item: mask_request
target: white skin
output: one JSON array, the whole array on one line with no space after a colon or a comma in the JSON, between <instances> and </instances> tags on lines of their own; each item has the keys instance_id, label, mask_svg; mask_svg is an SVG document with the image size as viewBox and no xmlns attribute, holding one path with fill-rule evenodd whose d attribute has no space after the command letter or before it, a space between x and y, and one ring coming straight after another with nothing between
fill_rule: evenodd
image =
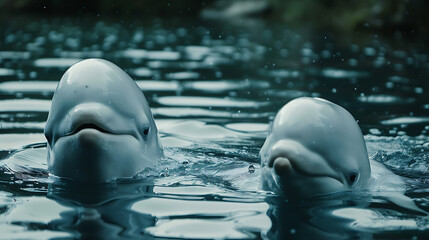
<instances>
[{"instance_id":1,"label":"white skin","mask_svg":"<svg viewBox=\"0 0 429 240\"><path fill-rule=\"evenodd\" d=\"M101 59L88 59L75 64L66 71L59 83L53 98L51 108L45 128L45 135L48 141L48 169L50 173L56 176L82 182L99 183L119 178L131 177L146 168L154 166L163 154L159 141L158 132L148 104L142 92L135 82L121 69L112 63Z\"/></svg>"},{"instance_id":2,"label":"white skin","mask_svg":"<svg viewBox=\"0 0 429 240\"><path fill-rule=\"evenodd\" d=\"M305 199L318 195L355 189L365 189L368 185L371 171L365 143L360 129L355 120L347 110L329 101L318 98L298 98L285 105L277 114L272 124L270 132L260 152L262 171L262 189L273 191L290 199Z\"/></svg>"}]
</instances>

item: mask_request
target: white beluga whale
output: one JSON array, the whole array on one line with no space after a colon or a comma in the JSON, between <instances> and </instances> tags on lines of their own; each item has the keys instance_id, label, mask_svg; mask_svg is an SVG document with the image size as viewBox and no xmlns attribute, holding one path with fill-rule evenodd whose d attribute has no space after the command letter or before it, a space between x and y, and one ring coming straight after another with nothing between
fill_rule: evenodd
<instances>
[{"instance_id":1,"label":"white beluga whale","mask_svg":"<svg viewBox=\"0 0 429 240\"><path fill-rule=\"evenodd\" d=\"M386 199L401 207L426 215L429 214L421 209L408 197L403 194L406 188L404 183L399 176L395 175L378 162L369 160L364 138L356 121L350 113L340 106L324 99L303 97L290 101L277 113L265 142L260 151L262 188L276 193L290 200L302 200L333 193L360 190L365 191L374 197ZM373 175L371 169L376 170Z\"/></svg>"},{"instance_id":2,"label":"white beluga whale","mask_svg":"<svg viewBox=\"0 0 429 240\"><path fill-rule=\"evenodd\" d=\"M148 167L153 167L164 153L159 141L158 131L145 96L135 82L124 71L114 64L108 61L100 59L88 59L71 66L63 75L56 89L44 131L47 141L48 155L47 153L48 170L52 175L81 182L100 183L119 178L131 177Z\"/></svg>"},{"instance_id":3,"label":"white beluga whale","mask_svg":"<svg viewBox=\"0 0 429 240\"><path fill-rule=\"evenodd\" d=\"M292 199L304 199L323 194L354 189L364 189L368 186L371 174L371 169L364 139L361 131L356 121L347 110L329 101L318 98L298 98L286 104L277 114L271 126L270 132L260 152L262 171L262 188L282 194Z\"/></svg>"}]
</instances>

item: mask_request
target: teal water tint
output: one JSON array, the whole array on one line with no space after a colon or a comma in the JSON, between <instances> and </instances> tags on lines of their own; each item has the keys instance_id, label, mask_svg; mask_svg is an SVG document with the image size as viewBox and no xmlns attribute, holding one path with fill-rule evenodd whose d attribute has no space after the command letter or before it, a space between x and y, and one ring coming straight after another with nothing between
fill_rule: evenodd
<instances>
[{"instance_id":1,"label":"teal water tint","mask_svg":"<svg viewBox=\"0 0 429 240\"><path fill-rule=\"evenodd\" d=\"M328 33L296 31L268 22L252 22L238 26L205 22L176 22L156 20L148 24L137 22L120 23L106 21L53 19L44 21L25 19L1 25L0 38L0 154L2 169L0 176L0 239L126 238L261 239L307 238L320 239L347 238L426 238L429 230L429 219L421 213L408 209L389 196L406 194L420 209L429 210L429 136L429 104L428 99L429 55L425 46L403 40L387 41L379 36L358 36L349 38ZM166 155L157 169L148 169L132 179L122 180L96 187L79 186L47 177L43 129L57 82L68 67L79 60L92 57L106 58L124 69L140 86L148 99L158 127ZM274 114L289 100L302 96L323 97L344 106L358 119L365 136L370 158L387 166L393 173L373 168L374 186L370 192L340 193L299 203L284 202L269 192L259 191L259 153Z\"/></svg>"}]
</instances>

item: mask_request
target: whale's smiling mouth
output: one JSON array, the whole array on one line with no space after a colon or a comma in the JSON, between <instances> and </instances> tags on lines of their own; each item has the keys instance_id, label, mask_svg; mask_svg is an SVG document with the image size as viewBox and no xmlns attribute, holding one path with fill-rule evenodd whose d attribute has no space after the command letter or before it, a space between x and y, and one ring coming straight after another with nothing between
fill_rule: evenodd
<instances>
[{"instance_id":1,"label":"whale's smiling mouth","mask_svg":"<svg viewBox=\"0 0 429 240\"><path fill-rule=\"evenodd\" d=\"M306 167L296 161L294 161L286 157L280 156L278 156L273 159L269 159L272 165L278 173L279 174L290 174L293 172L302 176L306 176L312 178L329 178L333 179L337 181L341 184L343 184L343 181L339 175L329 173L328 171L323 171L323 168L320 167L316 170Z\"/></svg>"},{"instance_id":2,"label":"whale's smiling mouth","mask_svg":"<svg viewBox=\"0 0 429 240\"><path fill-rule=\"evenodd\" d=\"M101 134L106 134L112 136L116 136L129 135L137 139L138 139L138 137L133 131L129 130L114 130L109 127L105 124L96 122L96 123L88 121L84 121L82 122L73 124L73 125L70 131L62 136L63 137L68 137L75 136L81 133L83 133L83 131L92 130L93 132L97 132ZM57 137L61 139L61 136Z\"/></svg>"},{"instance_id":3,"label":"whale's smiling mouth","mask_svg":"<svg viewBox=\"0 0 429 240\"><path fill-rule=\"evenodd\" d=\"M60 124L58 124L57 134L49 135L49 133L46 134L47 138L52 140L54 144L59 138L66 137L85 137L89 136L102 139L106 138L110 139L113 137L118 137L123 138L126 134L138 140L140 140L139 130L136 125L135 120L121 115L121 113L103 104L94 102L89 102L76 105L69 110L65 111Z\"/></svg>"},{"instance_id":4,"label":"whale's smiling mouth","mask_svg":"<svg viewBox=\"0 0 429 240\"><path fill-rule=\"evenodd\" d=\"M80 125L79 125L70 133L66 135L73 135L78 133L83 130L88 129L93 129L103 133L112 134L114 133L105 129L93 123L85 123Z\"/></svg>"},{"instance_id":5,"label":"whale's smiling mouth","mask_svg":"<svg viewBox=\"0 0 429 240\"><path fill-rule=\"evenodd\" d=\"M331 166L328 160L321 154L316 151L313 151L300 143L293 140L283 139L277 142L270 150L270 154L268 156L268 167L274 167L279 171L286 173L290 173L294 172L303 176L307 176L311 178L320 177L328 177L336 180L342 184L344 184L343 178L341 172Z\"/></svg>"}]
</instances>

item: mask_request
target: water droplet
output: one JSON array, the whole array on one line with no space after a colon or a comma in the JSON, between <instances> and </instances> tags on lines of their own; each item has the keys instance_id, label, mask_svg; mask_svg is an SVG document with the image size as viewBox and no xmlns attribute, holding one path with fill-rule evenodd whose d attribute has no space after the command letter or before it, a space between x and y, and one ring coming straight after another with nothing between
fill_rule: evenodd
<instances>
[{"instance_id":1,"label":"water droplet","mask_svg":"<svg viewBox=\"0 0 429 240\"><path fill-rule=\"evenodd\" d=\"M391 129L393 130L389 130L389 134L393 135L397 133L397 130L395 129Z\"/></svg>"},{"instance_id":2,"label":"water droplet","mask_svg":"<svg viewBox=\"0 0 429 240\"><path fill-rule=\"evenodd\" d=\"M32 71L29 73L29 77L33 79L37 77L37 75L38 75L36 71Z\"/></svg>"},{"instance_id":3,"label":"water droplet","mask_svg":"<svg viewBox=\"0 0 429 240\"><path fill-rule=\"evenodd\" d=\"M250 173L254 173L255 171L255 167L252 163L250 166L249 164L248 171Z\"/></svg>"},{"instance_id":4,"label":"water droplet","mask_svg":"<svg viewBox=\"0 0 429 240\"><path fill-rule=\"evenodd\" d=\"M375 49L370 47L366 47L365 49L364 47L364 54L368 56L374 56L376 55L376 51Z\"/></svg>"},{"instance_id":5,"label":"water droplet","mask_svg":"<svg viewBox=\"0 0 429 240\"><path fill-rule=\"evenodd\" d=\"M357 66L358 65L358 61L356 59L352 58L348 60L348 64L351 66Z\"/></svg>"},{"instance_id":6,"label":"water droplet","mask_svg":"<svg viewBox=\"0 0 429 240\"><path fill-rule=\"evenodd\" d=\"M167 167L166 169L162 171L159 175L159 177L168 177L169 175L169 170Z\"/></svg>"},{"instance_id":7,"label":"water droplet","mask_svg":"<svg viewBox=\"0 0 429 240\"><path fill-rule=\"evenodd\" d=\"M394 83L392 82L386 82L385 86L387 86L385 87L390 89L394 87Z\"/></svg>"},{"instance_id":8,"label":"water droplet","mask_svg":"<svg viewBox=\"0 0 429 240\"><path fill-rule=\"evenodd\" d=\"M399 131L398 130L397 135L400 136L406 135L406 132L404 131Z\"/></svg>"},{"instance_id":9,"label":"water droplet","mask_svg":"<svg viewBox=\"0 0 429 240\"><path fill-rule=\"evenodd\" d=\"M372 128L370 129L369 130L370 134L375 135L380 135L381 133L382 132L378 129L376 128Z\"/></svg>"},{"instance_id":10,"label":"water droplet","mask_svg":"<svg viewBox=\"0 0 429 240\"><path fill-rule=\"evenodd\" d=\"M416 94L422 94L423 92L423 88L419 87L416 87L414 90Z\"/></svg>"}]
</instances>

